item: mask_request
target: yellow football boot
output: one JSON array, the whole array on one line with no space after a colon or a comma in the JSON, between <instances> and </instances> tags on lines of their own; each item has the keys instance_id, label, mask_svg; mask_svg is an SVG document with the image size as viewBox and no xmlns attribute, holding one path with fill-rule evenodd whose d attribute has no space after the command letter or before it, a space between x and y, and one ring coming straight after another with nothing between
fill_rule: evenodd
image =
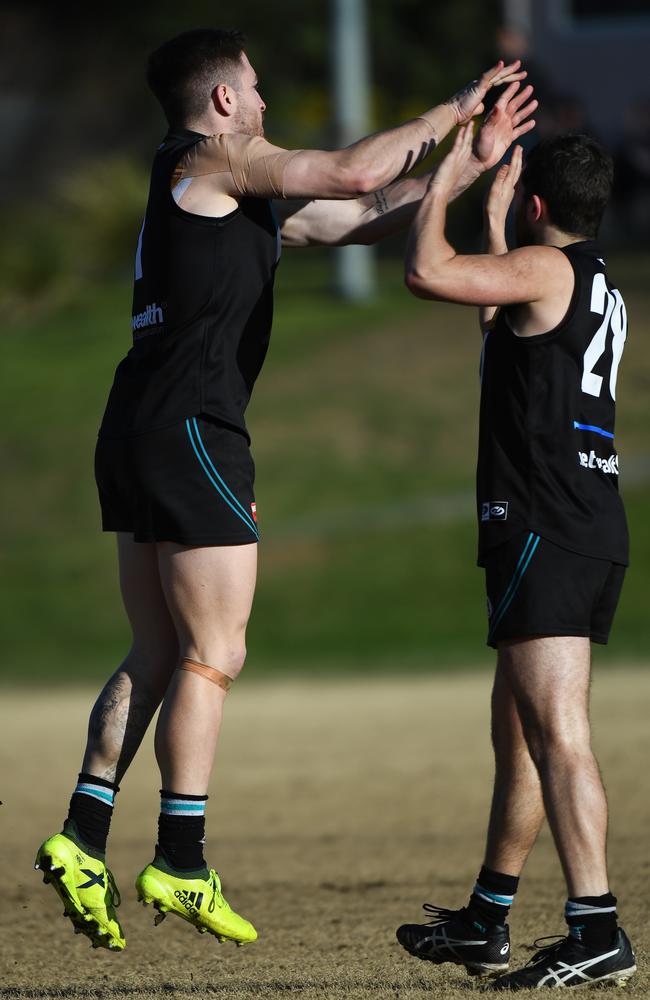
<instances>
[{"instance_id":1,"label":"yellow football boot","mask_svg":"<svg viewBox=\"0 0 650 1000\"><path fill-rule=\"evenodd\" d=\"M89 937L94 948L102 947L115 951L122 951L126 944L123 932L114 910L120 903L120 896L112 874L103 861L89 854L64 833L58 833L46 840L38 851L34 867L41 870L45 884L52 884L64 905L64 915L70 919L76 933L82 933Z\"/></svg>"},{"instance_id":2,"label":"yellow football boot","mask_svg":"<svg viewBox=\"0 0 650 1000\"><path fill-rule=\"evenodd\" d=\"M139 875L135 883L139 901L146 905L152 904L159 911L154 921L157 925L171 912L194 925L200 933L212 933L221 942L232 939L239 946L257 940L257 932L251 923L233 911L221 892L221 884L217 872L213 869L204 873L191 873L191 877L181 877L170 869L163 859L157 856Z\"/></svg>"}]
</instances>

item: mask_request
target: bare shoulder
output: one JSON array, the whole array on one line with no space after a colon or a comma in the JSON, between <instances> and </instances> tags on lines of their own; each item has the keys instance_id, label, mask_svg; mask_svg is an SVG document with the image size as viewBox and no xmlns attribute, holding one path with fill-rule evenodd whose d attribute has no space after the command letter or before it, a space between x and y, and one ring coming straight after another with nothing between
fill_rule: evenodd
<instances>
[{"instance_id":1,"label":"bare shoulder","mask_svg":"<svg viewBox=\"0 0 650 1000\"><path fill-rule=\"evenodd\" d=\"M515 249L502 256L503 260L516 267L546 271L558 274L573 275L573 268L565 253L558 247L546 245L531 245Z\"/></svg>"},{"instance_id":2,"label":"bare shoulder","mask_svg":"<svg viewBox=\"0 0 650 1000\"><path fill-rule=\"evenodd\" d=\"M537 276L537 280L531 283L531 287L536 287L536 294L531 296L529 301L511 305L509 311L510 326L517 335L523 337L532 337L550 332L558 327L566 317L572 301L575 284L575 274L569 258L559 248L551 246L535 246L522 248L511 253L520 255L523 265Z\"/></svg>"},{"instance_id":3,"label":"bare shoulder","mask_svg":"<svg viewBox=\"0 0 650 1000\"><path fill-rule=\"evenodd\" d=\"M521 289L527 289L528 294L515 296L512 301L522 303L528 300L531 304L551 301L556 304L570 301L573 292L575 281L574 270L566 254L556 246L536 245L514 249L502 257L513 283L519 284Z\"/></svg>"}]
</instances>

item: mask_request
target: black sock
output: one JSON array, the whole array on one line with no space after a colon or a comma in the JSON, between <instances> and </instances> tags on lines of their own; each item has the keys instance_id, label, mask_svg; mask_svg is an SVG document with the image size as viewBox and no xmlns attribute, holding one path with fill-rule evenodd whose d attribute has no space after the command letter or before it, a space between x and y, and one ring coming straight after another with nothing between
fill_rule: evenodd
<instances>
[{"instance_id":1,"label":"black sock","mask_svg":"<svg viewBox=\"0 0 650 1000\"><path fill-rule=\"evenodd\" d=\"M204 870L206 866L203 854L203 846L205 839L205 804L208 797L183 794L161 790L161 812L159 817L157 853L162 854L171 868L181 871L193 871Z\"/></svg>"},{"instance_id":2,"label":"black sock","mask_svg":"<svg viewBox=\"0 0 650 1000\"><path fill-rule=\"evenodd\" d=\"M78 782L70 802L68 817L64 824L64 830L83 848L90 848L90 853L104 856L113 810L114 795L120 790L117 785L99 777L83 772L78 775Z\"/></svg>"},{"instance_id":3,"label":"black sock","mask_svg":"<svg viewBox=\"0 0 650 1000\"><path fill-rule=\"evenodd\" d=\"M497 925L505 925L509 911L518 887L519 878L502 873L493 871L483 866L480 871L466 910L466 917L471 923L476 924L482 929Z\"/></svg>"},{"instance_id":4,"label":"black sock","mask_svg":"<svg viewBox=\"0 0 650 1000\"><path fill-rule=\"evenodd\" d=\"M570 935L576 938L588 947L597 950L606 949L611 943L618 927L616 907L617 899L609 892L600 896L570 897L565 905L565 918L569 928Z\"/></svg>"}]
</instances>

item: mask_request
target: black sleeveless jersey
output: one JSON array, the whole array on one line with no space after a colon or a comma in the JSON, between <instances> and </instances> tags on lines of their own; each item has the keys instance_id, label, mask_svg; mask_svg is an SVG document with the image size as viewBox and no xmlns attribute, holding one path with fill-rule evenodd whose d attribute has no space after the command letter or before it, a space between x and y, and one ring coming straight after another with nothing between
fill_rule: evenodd
<instances>
[{"instance_id":1,"label":"black sleeveless jersey","mask_svg":"<svg viewBox=\"0 0 650 1000\"><path fill-rule=\"evenodd\" d=\"M609 282L599 249L593 240L562 247L575 272L575 287L567 315L556 329L538 336L517 337L510 328L506 308L502 308L484 341L477 482L480 565L487 551L521 531L528 530L574 552L623 564L628 563L628 535L624 508L618 492L619 461L614 444L616 378L627 332L626 310L621 295Z\"/></svg>"},{"instance_id":2,"label":"black sleeveless jersey","mask_svg":"<svg viewBox=\"0 0 650 1000\"><path fill-rule=\"evenodd\" d=\"M188 130L171 131L157 151L153 164L148 202L136 252L132 323L133 347L117 368L100 431L102 435L121 436L161 428L198 414L208 414L246 433L244 413L268 348L272 320L274 275L279 255L279 233L269 200L242 197L237 210L221 218L211 218L189 214L176 205L170 189L174 169L188 149L206 137Z\"/></svg>"}]
</instances>

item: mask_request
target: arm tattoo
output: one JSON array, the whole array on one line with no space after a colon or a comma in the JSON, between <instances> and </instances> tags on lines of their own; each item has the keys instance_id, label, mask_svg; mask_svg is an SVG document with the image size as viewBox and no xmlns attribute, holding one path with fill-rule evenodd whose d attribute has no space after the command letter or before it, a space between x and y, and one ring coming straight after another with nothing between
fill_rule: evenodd
<instances>
[{"instance_id":1,"label":"arm tattoo","mask_svg":"<svg viewBox=\"0 0 650 1000\"><path fill-rule=\"evenodd\" d=\"M381 189L373 193L374 207L377 215L381 216L385 214L389 209L387 198L385 193L385 189Z\"/></svg>"}]
</instances>

